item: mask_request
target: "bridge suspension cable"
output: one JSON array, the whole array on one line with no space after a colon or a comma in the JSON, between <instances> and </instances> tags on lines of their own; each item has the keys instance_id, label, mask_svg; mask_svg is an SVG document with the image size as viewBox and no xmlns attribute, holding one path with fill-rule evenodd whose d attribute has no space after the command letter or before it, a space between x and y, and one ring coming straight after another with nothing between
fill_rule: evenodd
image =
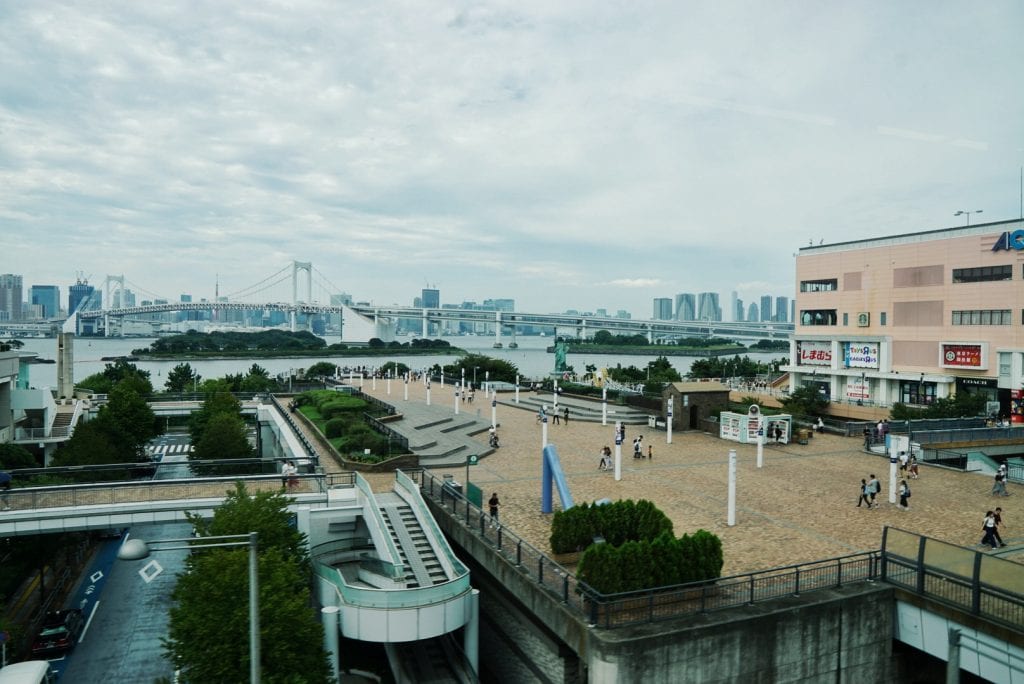
<instances>
[{"instance_id":1,"label":"bridge suspension cable","mask_svg":"<svg viewBox=\"0 0 1024 684\"><path fill-rule=\"evenodd\" d=\"M225 295L229 300L242 298L255 295L283 282L291 277L292 266L290 264L277 272L252 285L231 293ZM271 280L277 278L277 280Z\"/></svg>"}]
</instances>

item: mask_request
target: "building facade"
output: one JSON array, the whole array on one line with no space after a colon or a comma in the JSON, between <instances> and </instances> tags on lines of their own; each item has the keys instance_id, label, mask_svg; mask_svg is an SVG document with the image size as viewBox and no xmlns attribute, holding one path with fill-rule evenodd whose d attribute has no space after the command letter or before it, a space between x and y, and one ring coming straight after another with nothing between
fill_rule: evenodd
<instances>
[{"instance_id":1,"label":"building facade","mask_svg":"<svg viewBox=\"0 0 1024 684\"><path fill-rule=\"evenodd\" d=\"M11 321L22 321L23 297L23 279L21 275L9 274L1 274L0 279L0 320Z\"/></svg>"},{"instance_id":2,"label":"building facade","mask_svg":"<svg viewBox=\"0 0 1024 684\"><path fill-rule=\"evenodd\" d=\"M60 316L60 296L59 287L55 285L33 285L30 289L30 301L32 305L36 305L41 307L40 318L55 318Z\"/></svg>"},{"instance_id":3,"label":"building facade","mask_svg":"<svg viewBox=\"0 0 1024 684\"><path fill-rule=\"evenodd\" d=\"M676 320L685 321L696 320L696 298L694 294L690 293L681 293L676 295L675 302L675 306Z\"/></svg>"},{"instance_id":4,"label":"building facade","mask_svg":"<svg viewBox=\"0 0 1024 684\"><path fill-rule=\"evenodd\" d=\"M984 394L998 413L1024 423L1024 221L1016 220L800 248L796 261L795 327L790 353L791 388L811 384L832 401L888 407L898 402L918 407L963 391Z\"/></svg>"},{"instance_id":5,"label":"building facade","mask_svg":"<svg viewBox=\"0 0 1024 684\"><path fill-rule=\"evenodd\" d=\"M653 313L652 318L655 320L672 320L672 299L667 297L663 298L654 298L653 303Z\"/></svg>"}]
</instances>

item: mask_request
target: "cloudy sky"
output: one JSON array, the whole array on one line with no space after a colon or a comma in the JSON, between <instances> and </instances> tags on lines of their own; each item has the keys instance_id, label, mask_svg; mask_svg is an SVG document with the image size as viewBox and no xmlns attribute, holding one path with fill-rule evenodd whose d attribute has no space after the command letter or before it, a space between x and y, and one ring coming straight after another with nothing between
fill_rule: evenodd
<instances>
[{"instance_id":1,"label":"cloudy sky","mask_svg":"<svg viewBox=\"0 0 1024 684\"><path fill-rule=\"evenodd\" d=\"M1024 163L1023 4L1015 0L975 2L750 2L520 0L505 2L378 1L0 2L0 272L22 273L26 284L70 284L80 270L98 285L107 274L123 274L139 295L212 297L218 276L221 295L244 290L297 260L314 262L317 298L326 297L320 283L376 304L409 304L427 284L439 287L443 303L514 297L519 311L621 309L650 318L653 298L683 292L736 290L749 302L763 294L792 295L794 251L803 245L961 225L954 211L984 209L971 223L1015 219L1020 213L1020 168ZM291 280L264 292L270 299L285 299Z\"/></svg>"}]
</instances>

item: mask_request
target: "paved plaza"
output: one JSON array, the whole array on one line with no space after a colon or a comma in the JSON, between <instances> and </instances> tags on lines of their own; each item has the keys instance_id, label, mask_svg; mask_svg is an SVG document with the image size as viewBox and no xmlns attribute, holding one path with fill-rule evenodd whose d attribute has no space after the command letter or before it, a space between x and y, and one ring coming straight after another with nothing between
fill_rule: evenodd
<instances>
[{"instance_id":1,"label":"paved plaza","mask_svg":"<svg viewBox=\"0 0 1024 684\"><path fill-rule=\"evenodd\" d=\"M703 528L722 538L725 562L723 576L834 557L880 547L883 526L891 525L961 545L977 547L985 511L1002 505L1006 529L1002 536L1011 545L995 553L1010 560L1024 560L1024 533L1017 531L1024 522L1020 485L1009 484L1010 497L991 497L991 477L921 465L919 480L909 480L912 491L909 512L889 503L888 460L862 451L862 439L823 434L813 437L808 444L765 445L762 469L756 468L756 446L726 441L704 432L675 433L669 445L664 430L628 425L623 450L621 481L615 482L613 473L598 470L602 446L614 448L612 416L608 425L570 420L568 425L548 425L548 441L556 446L575 504L603 499L649 499L672 519L676 536ZM501 499L501 522L542 550L549 552L550 516L541 513L541 429L534 409L524 402L532 393L521 393L522 408L515 408L512 392L499 394L497 413L501 448L470 469L470 481L482 488L485 501L495 490ZM860 479L876 473L883 485L879 509L856 508ZM735 449L738 457L736 526L727 526L728 450ZM460 412L490 420L490 403L479 390L474 404L460 404ZM387 396L383 382L374 391L367 380L362 390L394 405L401 414L405 401L400 391ZM634 460L630 443L639 433L653 449L653 459ZM432 405L454 407L453 388L432 385ZM376 491L391 490L392 473L368 477ZM408 402L425 402L425 389L421 383L410 383ZM460 482L465 479L465 467L436 468L435 473L450 473ZM481 452L486 452L487 432L478 435Z\"/></svg>"}]
</instances>

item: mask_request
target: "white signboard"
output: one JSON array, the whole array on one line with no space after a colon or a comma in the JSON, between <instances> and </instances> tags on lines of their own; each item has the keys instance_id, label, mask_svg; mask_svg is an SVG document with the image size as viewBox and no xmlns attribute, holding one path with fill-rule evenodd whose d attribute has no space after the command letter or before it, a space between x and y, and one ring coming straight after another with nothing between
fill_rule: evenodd
<instances>
[{"instance_id":1,"label":"white signboard","mask_svg":"<svg viewBox=\"0 0 1024 684\"><path fill-rule=\"evenodd\" d=\"M831 342L825 341L798 341L797 345L798 355L798 365L809 366L831 366L832 358L832 351Z\"/></svg>"},{"instance_id":2,"label":"white signboard","mask_svg":"<svg viewBox=\"0 0 1024 684\"><path fill-rule=\"evenodd\" d=\"M843 344L844 350L844 363L847 368L862 368L877 369L879 366L879 347L877 343L848 342Z\"/></svg>"},{"instance_id":3,"label":"white signboard","mask_svg":"<svg viewBox=\"0 0 1024 684\"><path fill-rule=\"evenodd\" d=\"M846 395L849 400L867 400L869 397L869 386L866 380L862 381L860 378L848 380L846 387Z\"/></svg>"}]
</instances>

